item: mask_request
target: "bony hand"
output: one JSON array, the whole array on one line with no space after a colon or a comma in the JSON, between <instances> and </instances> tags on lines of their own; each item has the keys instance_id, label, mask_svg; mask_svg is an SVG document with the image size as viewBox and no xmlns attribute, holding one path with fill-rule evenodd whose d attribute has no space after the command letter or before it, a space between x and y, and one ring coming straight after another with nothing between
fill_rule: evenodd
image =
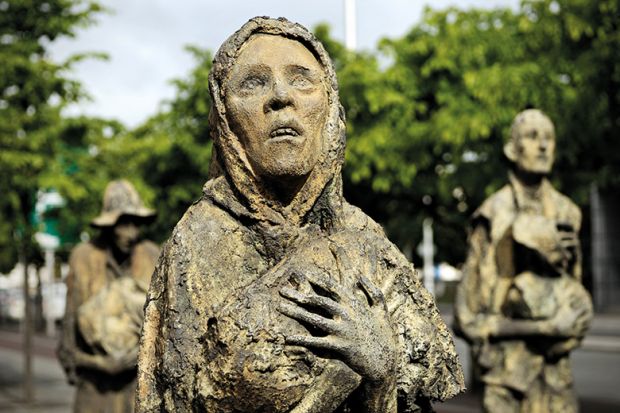
<instances>
[{"instance_id":1,"label":"bony hand","mask_svg":"<svg viewBox=\"0 0 620 413\"><path fill-rule=\"evenodd\" d=\"M137 347L124 354L119 356L113 355L106 356L103 361L103 366L102 370L111 375L115 375L134 368L137 366L137 359L138 349Z\"/></svg>"},{"instance_id":2,"label":"bony hand","mask_svg":"<svg viewBox=\"0 0 620 413\"><path fill-rule=\"evenodd\" d=\"M560 246L566 261L568 263L574 260L579 249L579 238L577 233L571 224L565 223L557 223L557 230L559 241Z\"/></svg>"},{"instance_id":3,"label":"bony hand","mask_svg":"<svg viewBox=\"0 0 620 413\"><path fill-rule=\"evenodd\" d=\"M365 277L361 276L353 294L334 282L328 276L307 280L311 287L302 292L292 288L282 288L279 293L286 299L278 308L281 313L291 318L321 331L326 335L291 335L286 337L287 343L304 347L332 352L353 370L362 376L365 380L379 384L395 376L397 352L396 340L391 327L383 293Z\"/></svg>"},{"instance_id":4,"label":"bony hand","mask_svg":"<svg viewBox=\"0 0 620 413\"><path fill-rule=\"evenodd\" d=\"M578 296L572 296L568 298L569 302L562 305L550 321L552 333L562 337L582 337L586 333L592 314L592 310L590 302L582 299Z\"/></svg>"}]
</instances>

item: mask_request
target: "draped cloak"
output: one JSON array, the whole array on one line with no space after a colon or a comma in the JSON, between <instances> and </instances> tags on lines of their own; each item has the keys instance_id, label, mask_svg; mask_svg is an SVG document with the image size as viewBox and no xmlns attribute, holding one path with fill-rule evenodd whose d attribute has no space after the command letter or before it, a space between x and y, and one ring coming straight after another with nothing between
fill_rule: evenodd
<instances>
[{"instance_id":1,"label":"draped cloak","mask_svg":"<svg viewBox=\"0 0 620 413\"><path fill-rule=\"evenodd\" d=\"M385 294L390 324L398 339L397 383L400 412L431 411L430 401L447 399L463 389L463 378L451 336L440 316L431 296L420 284L412 266L387 238L380 227L360 210L343 200L341 178L345 141L345 118L339 100L335 71L323 46L303 27L283 19L253 18L226 41L216 55L209 82L213 102L210 124L214 147L210 177L203 189L203 196L189 208L177 225L163 250L149 290L139 358L138 412L289 412L314 389L322 389L315 411L334 412L352 411L360 382L359 376L331 355L286 344L284 334L307 333L310 328L276 311L280 287L293 285L298 274L328 277L353 292L359 275L366 275ZM301 188L287 205L282 205L270 195L269 184L254 174L239 138L231 132L226 115L223 83L243 44L253 35L258 33L282 36L301 42L310 50L324 69L329 109L323 132L321 157Z\"/></svg>"}]
</instances>

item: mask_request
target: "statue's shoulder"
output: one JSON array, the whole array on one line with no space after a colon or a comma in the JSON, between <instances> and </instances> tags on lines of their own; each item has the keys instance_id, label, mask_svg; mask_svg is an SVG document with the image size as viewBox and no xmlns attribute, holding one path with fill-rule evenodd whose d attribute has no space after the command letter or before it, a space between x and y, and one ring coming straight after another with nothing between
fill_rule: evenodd
<instances>
[{"instance_id":1,"label":"statue's shoulder","mask_svg":"<svg viewBox=\"0 0 620 413\"><path fill-rule=\"evenodd\" d=\"M164 245L163 255L174 256L180 253L185 254L189 251L212 251L226 245L232 244L246 233L243 226L236 217L213 202L210 198L203 196L192 204L186 211L174 228L170 237Z\"/></svg>"},{"instance_id":2,"label":"statue's shoulder","mask_svg":"<svg viewBox=\"0 0 620 413\"><path fill-rule=\"evenodd\" d=\"M106 250L102 247L92 241L80 242L76 247L74 247L70 254L70 263L77 263L84 262L100 257L104 260L106 255Z\"/></svg>"},{"instance_id":3,"label":"statue's shoulder","mask_svg":"<svg viewBox=\"0 0 620 413\"><path fill-rule=\"evenodd\" d=\"M499 214L514 210L514 196L510 185L506 184L501 188L486 199L477 209L472 216L472 221L476 221L480 219L484 219L488 221L491 221Z\"/></svg>"},{"instance_id":4,"label":"statue's shoulder","mask_svg":"<svg viewBox=\"0 0 620 413\"><path fill-rule=\"evenodd\" d=\"M347 228L363 232L368 232L385 237L385 233L381 225L376 222L359 208L344 201L343 206L344 217Z\"/></svg>"},{"instance_id":5,"label":"statue's shoulder","mask_svg":"<svg viewBox=\"0 0 620 413\"><path fill-rule=\"evenodd\" d=\"M146 239L139 242L135 247L138 254L149 257L151 260L155 261L160 253L160 249L158 245L152 241Z\"/></svg>"},{"instance_id":6,"label":"statue's shoulder","mask_svg":"<svg viewBox=\"0 0 620 413\"><path fill-rule=\"evenodd\" d=\"M203 196L192 204L186 211L173 230L173 236L178 235L186 238L201 237L217 234L239 226L237 220L230 214L218 206L207 197Z\"/></svg>"}]
</instances>

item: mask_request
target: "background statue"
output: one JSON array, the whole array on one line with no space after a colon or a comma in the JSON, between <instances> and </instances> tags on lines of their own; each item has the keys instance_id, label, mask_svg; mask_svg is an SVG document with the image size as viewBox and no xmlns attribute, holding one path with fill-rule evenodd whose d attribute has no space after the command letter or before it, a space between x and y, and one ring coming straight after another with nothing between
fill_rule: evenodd
<instances>
[{"instance_id":1,"label":"background statue","mask_svg":"<svg viewBox=\"0 0 620 413\"><path fill-rule=\"evenodd\" d=\"M573 388L569 352L578 346L593 316L591 299L581 283L581 254L578 237L582 216L577 206L553 188L547 179L553 163L556 140L553 123L540 110L530 109L518 114L513 123L510 139L503 149L513 166L509 175L510 183L488 198L473 216L473 230L470 236L470 249L464 272L464 277L458 289L455 311L457 328L462 336L471 343L473 353L484 387L484 412L557 413L577 412L578 406Z\"/></svg>"},{"instance_id":2,"label":"background statue","mask_svg":"<svg viewBox=\"0 0 620 413\"><path fill-rule=\"evenodd\" d=\"M214 147L210 178L205 185L203 197L188 209L166 244L149 291L139 359L138 410L144 412L378 412L431 412L430 401L450 397L463 389L463 378L451 338L428 292L421 287L411 265L370 218L342 198L341 175L345 143L345 119L339 100L335 71L323 46L303 27L283 19L253 18L223 44L216 56L209 82L213 105L210 124Z\"/></svg>"},{"instance_id":3,"label":"background statue","mask_svg":"<svg viewBox=\"0 0 620 413\"><path fill-rule=\"evenodd\" d=\"M156 213L152 210L144 207L139 195L131 184L124 180L110 182L105 190L102 213L92 221L92 225L100 229L99 237L89 242L80 244L72 251L69 262L70 270L67 279L66 313L63 322L63 332L58 352L59 358L68 375L69 382L77 386L76 398L74 408L75 412L125 413L134 411L139 336L143 320L143 309L150 280L160 250L154 243L139 238L141 225L150 222Z\"/></svg>"}]
</instances>

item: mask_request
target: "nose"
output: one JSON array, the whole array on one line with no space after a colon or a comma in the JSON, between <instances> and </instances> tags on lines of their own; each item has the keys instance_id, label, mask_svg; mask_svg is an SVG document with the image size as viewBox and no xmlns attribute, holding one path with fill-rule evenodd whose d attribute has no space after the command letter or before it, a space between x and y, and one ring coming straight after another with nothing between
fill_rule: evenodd
<instances>
[{"instance_id":1,"label":"nose","mask_svg":"<svg viewBox=\"0 0 620 413\"><path fill-rule=\"evenodd\" d=\"M267 113L273 111L277 111L285 108L290 106L294 106L294 100L291 92L291 87L282 81L276 81L273 85L270 96L265 104L264 108L264 112Z\"/></svg>"},{"instance_id":2,"label":"nose","mask_svg":"<svg viewBox=\"0 0 620 413\"><path fill-rule=\"evenodd\" d=\"M132 236L136 236L139 232L139 228L138 227L135 223L131 222L128 227L128 231Z\"/></svg>"},{"instance_id":3,"label":"nose","mask_svg":"<svg viewBox=\"0 0 620 413\"><path fill-rule=\"evenodd\" d=\"M544 137L542 138L541 138L539 146L541 152L546 152L549 146L549 139Z\"/></svg>"},{"instance_id":4,"label":"nose","mask_svg":"<svg viewBox=\"0 0 620 413\"><path fill-rule=\"evenodd\" d=\"M131 240L136 239L139 234L139 228L136 224L132 222L129 222L124 225L122 229L122 233L126 239Z\"/></svg>"}]
</instances>

